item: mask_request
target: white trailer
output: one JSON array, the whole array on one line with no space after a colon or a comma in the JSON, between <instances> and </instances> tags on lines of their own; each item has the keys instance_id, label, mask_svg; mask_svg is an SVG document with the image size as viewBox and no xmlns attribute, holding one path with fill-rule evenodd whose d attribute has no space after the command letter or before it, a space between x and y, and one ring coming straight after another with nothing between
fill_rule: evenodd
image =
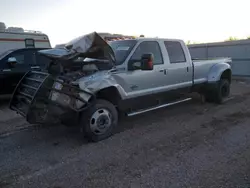
<instances>
[{"instance_id":1,"label":"white trailer","mask_svg":"<svg viewBox=\"0 0 250 188\"><path fill-rule=\"evenodd\" d=\"M5 24L0 22L0 54L4 52L12 49L27 48L51 48L51 45L49 39L47 35L43 33L38 31L24 30L23 28L11 27L6 28Z\"/></svg>"}]
</instances>

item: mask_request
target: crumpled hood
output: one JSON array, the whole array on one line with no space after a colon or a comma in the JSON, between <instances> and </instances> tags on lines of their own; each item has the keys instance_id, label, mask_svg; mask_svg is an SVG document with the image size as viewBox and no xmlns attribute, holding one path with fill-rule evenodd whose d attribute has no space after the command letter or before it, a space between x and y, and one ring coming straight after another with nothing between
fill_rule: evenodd
<instances>
[{"instance_id":1,"label":"crumpled hood","mask_svg":"<svg viewBox=\"0 0 250 188\"><path fill-rule=\"evenodd\" d=\"M72 40L66 44L59 47L60 48L56 48L45 50L40 50L39 53L52 59L59 59L68 60L73 59L79 57L89 58L100 59L104 59L109 60L114 63L115 61L115 56L113 51L106 41L95 32L89 34L78 37Z\"/></svg>"}]
</instances>

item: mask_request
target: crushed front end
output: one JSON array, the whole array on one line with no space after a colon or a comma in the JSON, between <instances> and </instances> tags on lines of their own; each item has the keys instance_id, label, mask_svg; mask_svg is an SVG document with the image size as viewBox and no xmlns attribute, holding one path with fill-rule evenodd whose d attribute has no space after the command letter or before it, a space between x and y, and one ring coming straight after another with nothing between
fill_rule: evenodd
<instances>
[{"instance_id":1,"label":"crushed front end","mask_svg":"<svg viewBox=\"0 0 250 188\"><path fill-rule=\"evenodd\" d=\"M83 91L76 86L72 85L69 80L62 76L53 77L50 73L44 72L31 71L26 73L19 83L14 92L10 104L10 108L25 117L28 122L32 124L58 123L66 119L74 119L75 115L87 108L90 104L86 99L85 101L83 96L88 99L95 96L87 91Z\"/></svg>"},{"instance_id":2,"label":"crushed front end","mask_svg":"<svg viewBox=\"0 0 250 188\"><path fill-rule=\"evenodd\" d=\"M111 62L112 66L115 61L114 53L111 47L95 32L76 38L65 45L64 48L56 48L38 51L39 53L51 59L51 62L44 72L31 71L26 73L20 81L13 94L10 104L10 108L25 117L28 122L33 124L42 123L54 123L61 122L65 119L77 119L73 117L78 114L90 106L95 98L94 94L90 92L85 88L80 89L78 84L73 84L73 82L94 72L99 71L98 66L105 65L105 71L110 69L106 61ZM80 59L91 58L97 59L95 61L85 62ZM90 68L86 68L85 66L90 65ZM92 65L97 68L92 68Z\"/></svg>"}]
</instances>

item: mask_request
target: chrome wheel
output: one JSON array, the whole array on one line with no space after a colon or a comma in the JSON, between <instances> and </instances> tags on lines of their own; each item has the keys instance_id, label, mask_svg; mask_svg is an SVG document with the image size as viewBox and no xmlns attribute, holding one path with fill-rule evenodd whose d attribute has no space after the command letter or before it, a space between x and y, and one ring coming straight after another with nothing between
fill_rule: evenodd
<instances>
[{"instance_id":1,"label":"chrome wheel","mask_svg":"<svg viewBox=\"0 0 250 188\"><path fill-rule=\"evenodd\" d=\"M101 140L105 139L111 136L113 132L115 127L117 126L118 120L118 114L117 110L114 105L110 102L105 100L99 99L97 99L97 100L93 106L92 106L82 114L81 119L81 124L83 127L83 136L89 140L92 141L97 142Z\"/></svg>"},{"instance_id":2,"label":"chrome wheel","mask_svg":"<svg viewBox=\"0 0 250 188\"><path fill-rule=\"evenodd\" d=\"M110 126L111 126L112 122L112 117L110 112L106 109L102 109L104 108L100 109L99 109L93 113L90 119L90 128L93 133L97 135L99 135L105 133Z\"/></svg>"}]
</instances>

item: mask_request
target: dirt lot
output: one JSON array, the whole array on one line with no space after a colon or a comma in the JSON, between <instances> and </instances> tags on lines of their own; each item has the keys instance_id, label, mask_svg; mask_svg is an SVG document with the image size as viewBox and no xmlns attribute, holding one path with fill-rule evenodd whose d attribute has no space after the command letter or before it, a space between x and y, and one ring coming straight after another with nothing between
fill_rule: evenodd
<instances>
[{"instance_id":1,"label":"dirt lot","mask_svg":"<svg viewBox=\"0 0 250 188\"><path fill-rule=\"evenodd\" d=\"M67 128L62 126L46 127L31 127L19 116L9 111L5 103L1 105L0 118L0 188L13 187L69 188L74 187L97 187L120 188L154 187L161 188L198 187L211 188L215 187L236 188L243 188L250 187L250 83L238 81L232 84L232 98L224 105L202 104L197 98L187 103L156 111L132 118L127 118L123 120L115 135L107 140L97 143L88 143L80 138L76 128Z\"/></svg>"}]
</instances>

